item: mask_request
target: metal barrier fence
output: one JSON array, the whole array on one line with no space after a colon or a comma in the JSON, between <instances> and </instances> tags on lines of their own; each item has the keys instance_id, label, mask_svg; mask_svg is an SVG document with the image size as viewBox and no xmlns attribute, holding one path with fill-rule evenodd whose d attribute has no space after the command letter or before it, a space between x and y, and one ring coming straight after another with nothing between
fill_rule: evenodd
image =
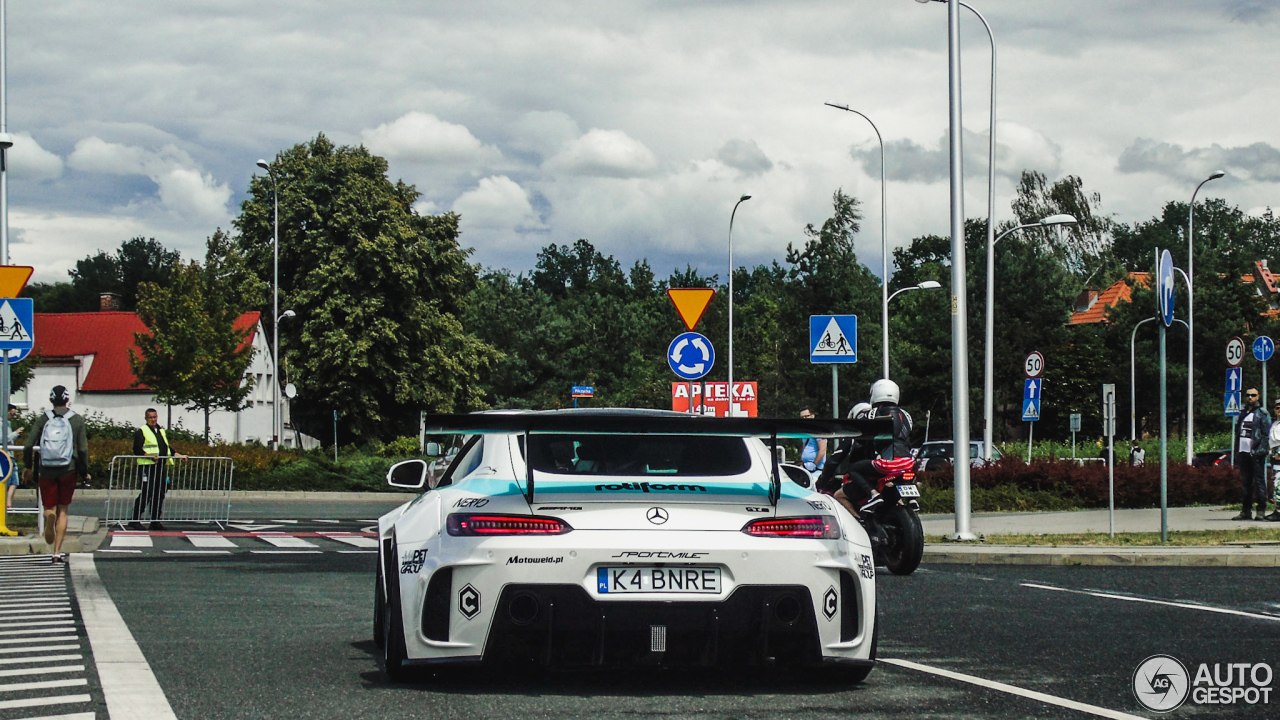
<instances>
[{"instance_id":1,"label":"metal barrier fence","mask_svg":"<svg viewBox=\"0 0 1280 720\"><path fill-rule=\"evenodd\" d=\"M112 458L103 519L104 524L123 524L136 520L225 523L229 521L234 464L231 458L225 457L116 456ZM139 464L138 460L153 460L148 464Z\"/></svg>"}]
</instances>

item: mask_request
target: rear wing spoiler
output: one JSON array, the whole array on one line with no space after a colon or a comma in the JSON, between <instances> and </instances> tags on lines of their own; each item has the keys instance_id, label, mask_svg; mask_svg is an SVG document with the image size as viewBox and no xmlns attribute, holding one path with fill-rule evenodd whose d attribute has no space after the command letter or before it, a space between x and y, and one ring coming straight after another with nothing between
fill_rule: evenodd
<instances>
[{"instance_id":1,"label":"rear wing spoiler","mask_svg":"<svg viewBox=\"0 0 1280 720\"><path fill-rule=\"evenodd\" d=\"M424 434L523 434L528 448L528 436L534 434L659 435L701 435L768 439L771 445L772 471L770 501L775 507L781 494L781 482L776 450L778 439L824 439L869 437L892 433L892 421L887 419L828 419L717 417L656 412L644 413L602 412L551 412L494 412L470 414L428 414L423 416L422 426ZM526 461L526 499L532 506L534 493L533 465Z\"/></svg>"}]
</instances>

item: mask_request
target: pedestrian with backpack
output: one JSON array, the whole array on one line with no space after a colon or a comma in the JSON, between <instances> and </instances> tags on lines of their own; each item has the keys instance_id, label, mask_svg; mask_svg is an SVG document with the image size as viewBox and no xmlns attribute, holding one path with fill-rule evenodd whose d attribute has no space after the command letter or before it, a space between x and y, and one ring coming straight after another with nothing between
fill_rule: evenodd
<instances>
[{"instance_id":1,"label":"pedestrian with backpack","mask_svg":"<svg viewBox=\"0 0 1280 720\"><path fill-rule=\"evenodd\" d=\"M91 479L88 470L88 445L84 419L68 407L70 398L66 387L59 385L52 389L49 398L53 408L36 418L24 445L23 461L25 467L23 479L29 481L35 468L39 479L38 484L45 515L44 539L53 549L52 563L65 563L65 556L61 551L67 524L67 510L72 501L77 478Z\"/></svg>"}]
</instances>

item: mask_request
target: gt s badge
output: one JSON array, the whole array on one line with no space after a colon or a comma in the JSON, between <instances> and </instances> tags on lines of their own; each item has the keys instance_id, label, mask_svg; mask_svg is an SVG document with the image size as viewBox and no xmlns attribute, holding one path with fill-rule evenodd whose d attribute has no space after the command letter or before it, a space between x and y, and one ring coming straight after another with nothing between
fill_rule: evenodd
<instances>
[{"instance_id":1,"label":"gt s badge","mask_svg":"<svg viewBox=\"0 0 1280 720\"><path fill-rule=\"evenodd\" d=\"M838 593L832 585L826 592L823 597L823 614L829 621L833 619L838 609Z\"/></svg>"},{"instance_id":2,"label":"gt s badge","mask_svg":"<svg viewBox=\"0 0 1280 720\"><path fill-rule=\"evenodd\" d=\"M746 512L765 513L769 513L771 509L762 507L746 507Z\"/></svg>"},{"instance_id":3,"label":"gt s badge","mask_svg":"<svg viewBox=\"0 0 1280 720\"><path fill-rule=\"evenodd\" d=\"M470 620L477 616L480 612L481 606L481 597L479 592L468 583L459 591L458 600L458 607L459 611L466 619Z\"/></svg>"},{"instance_id":4,"label":"gt s badge","mask_svg":"<svg viewBox=\"0 0 1280 720\"><path fill-rule=\"evenodd\" d=\"M428 551L424 549L402 552L402 559L400 571L401 574L415 574L419 573L425 560Z\"/></svg>"}]
</instances>

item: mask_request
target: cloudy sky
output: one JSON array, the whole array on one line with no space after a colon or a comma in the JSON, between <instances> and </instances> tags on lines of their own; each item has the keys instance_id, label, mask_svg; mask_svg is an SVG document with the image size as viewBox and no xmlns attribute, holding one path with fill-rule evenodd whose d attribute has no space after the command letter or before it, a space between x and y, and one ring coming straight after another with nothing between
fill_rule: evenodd
<instances>
[{"instance_id":1,"label":"cloudy sky","mask_svg":"<svg viewBox=\"0 0 1280 720\"><path fill-rule=\"evenodd\" d=\"M859 252L869 266L880 266L879 159L874 133L862 118L822 106L824 101L848 104L875 120L887 145L889 245L948 230L946 7L903 0L680 2L490 2L219 0L14 2L8 4L8 131L17 135L9 173L12 261L36 266L36 280L62 280L76 259L134 235L154 236L190 255L236 214L256 161L323 132L340 143L361 143L390 160L392 174L418 186L422 212L457 211L474 258L487 266L527 270L541 246L587 238L626 265L646 256L661 276L686 262L724 277L727 219L737 196L750 193L735 226L735 259L746 265L778 258L808 223L822 223L838 186L866 201ZM1081 176L1120 222L1148 219L1169 199L1187 199L1198 180L1221 166L1229 175L1204 190L1252 212L1275 204L1280 182L1280 96L1272 76L1280 63L1280 4L1271 0L972 0L992 24L999 46L997 218L1008 219L1014 179L1024 169ZM989 45L979 22L966 12L963 22L967 216L985 216Z\"/></svg>"}]
</instances>

